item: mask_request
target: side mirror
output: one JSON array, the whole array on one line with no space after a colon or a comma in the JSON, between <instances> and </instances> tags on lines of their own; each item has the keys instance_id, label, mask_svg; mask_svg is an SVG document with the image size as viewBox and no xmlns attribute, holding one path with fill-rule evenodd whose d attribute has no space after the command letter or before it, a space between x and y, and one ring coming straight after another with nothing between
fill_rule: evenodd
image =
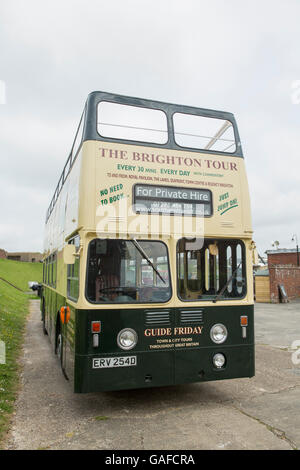
<instances>
[{"instance_id":1,"label":"side mirror","mask_svg":"<svg viewBox=\"0 0 300 470\"><path fill-rule=\"evenodd\" d=\"M75 263L76 248L75 245L71 245L69 244L65 246L63 250L63 259L65 264L71 264L71 265Z\"/></svg>"},{"instance_id":2,"label":"side mirror","mask_svg":"<svg viewBox=\"0 0 300 470\"><path fill-rule=\"evenodd\" d=\"M34 291L38 289L38 287L39 283L35 281L31 281L29 282L28 283L28 287L32 290Z\"/></svg>"},{"instance_id":3,"label":"side mirror","mask_svg":"<svg viewBox=\"0 0 300 470\"><path fill-rule=\"evenodd\" d=\"M42 288L42 284L35 281L32 281L28 282L28 284L29 288L33 290L33 291L37 291L37 294L40 298L41 296Z\"/></svg>"}]
</instances>

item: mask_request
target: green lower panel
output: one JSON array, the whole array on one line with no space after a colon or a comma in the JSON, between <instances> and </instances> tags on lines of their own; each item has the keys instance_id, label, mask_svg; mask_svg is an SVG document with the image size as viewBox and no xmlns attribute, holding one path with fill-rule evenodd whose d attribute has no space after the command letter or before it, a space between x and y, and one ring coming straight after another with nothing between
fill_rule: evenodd
<instances>
[{"instance_id":1,"label":"green lower panel","mask_svg":"<svg viewBox=\"0 0 300 470\"><path fill-rule=\"evenodd\" d=\"M91 392L102 391L131 389L155 386L164 386L172 384L174 380L174 357L172 353L168 352L162 352L158 353L138 353L111 355L104 354L95 356L83 357L76 357L76 366L81 369L87 372L81 383L75 380L75 392ZM128 356L137 356L137 365L129 367L119 367L100 369L93 369L93 358L120 357L125 357Z\"/></svg>"},{"instance_id":2,"label":"green lower panel","mask_svg":"<svg viewBox=\"0 0 300 470\"><path fill-rule=\"evenodd\" d=\"M250 377L254 376L254 346L244 345L238 346L229 346L225 347L196 349L189 351L179 351L175 353L175 383L179 384L192 382L239 378L246 377ZM224 367L220 369L216 369L213 365L213 358L216 353L221 353L226 357L226 362Z\"/></svg>"},{"instance_id":3,"label":"green lower panel","mask_svg":"<svg viewBox=\"0 0 300 470\"><path fill-rule=\"evenodd\" d=\"M76 356L75 360L77 373L75 379L75 392L79 393L155 387L196 382L244 377L252 377L254 373L254 345L240 345L238 346L218 347L194 349L190 351L135 352L122 354L103 354L95 356ZM125 357L128 356L137 356L137 366L93 369L93 359L97 358L118 357ZM226 366L222 369L214 369L212 361L213 355L221 351L226 356Z\"/></svg>"}]
</instances>

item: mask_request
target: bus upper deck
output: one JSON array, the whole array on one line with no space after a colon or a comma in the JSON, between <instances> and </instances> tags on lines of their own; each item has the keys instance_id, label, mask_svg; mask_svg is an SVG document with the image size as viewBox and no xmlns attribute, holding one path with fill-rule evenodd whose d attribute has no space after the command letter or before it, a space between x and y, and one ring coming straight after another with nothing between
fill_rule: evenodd
<instances>
[{"instance_id":1,"label":"bus upper deck","mask_svg":"<svg viewBox=\"0 0 300 470\"><path fill-rule=\"evenodd\" d=\"M214 292L212 288L213 282L203 281L215 270L214 277L226 279L227 275L239 266L239 274L246 278L246 257L245 240L250 247L252 234L249 197L244 162L236 124L232 114L195 108L167 104L95 92L88 98L70 156L65 167L47 213L46 236L45 244L47 256L52 247L61 247L77 233L91 241L96 238L147 239L164 240L170 249L171 238L178 253L171 262L171 271L175 261L181 269L181 277L200 277L206 286L201 289L214 295L219 289L219 280L215 281ZM91 292L96 284L91 271L83 271L81 287L82 300L95 302L99 295ZM184 248L183 238L203 239L202 245L188 250ZM83 243L83 254L87 263L92 264L91 253L96 249ZM189 299L198 300L201 296L191 293L176 296L176 301L181 302ZM214 239L218 239L218 256L209 255L209 247L215 244ZM112 257L112 246L118 247L116 242L110 241L107 249ZM246 293L244 287L235 297L245 299ZM130 244L124 242L124 249L130 259ZM125 263L127 257L120 255L119 263ZM185 288L193 282L188 279L184 282ZM209 300L209 295L202 295L201 300ZM114 276L120 278L120 272L115 272ZM97 263L102 258L98 252ZM170 278L179 277L174 272ZM101 262L105 264L104 253ZM83 282L87 285L84 293ZM178 281L179 285L183 286L183 281ZM251 298L251 286L248 292Z\"/></svg>"},{"instance_id":2,"label":"bus upper deck","mask_svg":"<svg viewBox=\"0 0 300 470\"><path fill-rule=\"evenodd\" d=\"M88 141L95 141L136 144L140 146L144 143L147 147L162 148L166 149L201 153L207 156L212 155L229 155L243 158L242 148L235 119L232 113L172 104L100 92L92 92L88 98L77 130L75 139L71 150L48 209L46 219L49 218L62 187L66 180L83 142ZM173 165L176 161L178 165L184 164L188 166L202 166L197 160L188 160L180 154L176 159L168 156L162 157L158 151L156 155L143 152L139 155L137 151L135 157L136 161ZM219 164L207 159L206 164L206 170L234 168L234 163L230 164L225 161ZM115 155L116 158L124 159L124 151L109 149L110 156Z\"/></svg>"}]
</instances>

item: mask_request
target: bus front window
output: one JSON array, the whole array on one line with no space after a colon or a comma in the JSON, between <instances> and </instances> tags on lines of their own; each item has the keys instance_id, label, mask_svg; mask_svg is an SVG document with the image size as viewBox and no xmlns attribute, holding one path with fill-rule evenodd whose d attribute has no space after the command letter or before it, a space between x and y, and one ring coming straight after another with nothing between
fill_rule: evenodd
<instances>
[{"instance_id":1,"label":"bus front window","mask_svg":"<svg viewBox=\"0 0 300 470\"><path fill-rule=\"evenodd\" d=\"M96 239L90 242L87 263L87 299L94 303L150 303L165 302L169 300L171 296L169 264L167 248L163 242L157 241L116 240L106 239Z\"/></svg>"},{"instance_id":2,"label":"bus front window","mask_svg":"<svg viewBox=\"0 0 300 470\"><path fill-rule=\"evenodd\" d=\"M243 298L246 294L246 276L245 253L245 246L241 240L231 239L198 239L190 240L183 238L177 243L177 259L178 295L181 300L188 301L210 300L215 302L219 300L223 300Z\"/></svg>"}]
</instances>

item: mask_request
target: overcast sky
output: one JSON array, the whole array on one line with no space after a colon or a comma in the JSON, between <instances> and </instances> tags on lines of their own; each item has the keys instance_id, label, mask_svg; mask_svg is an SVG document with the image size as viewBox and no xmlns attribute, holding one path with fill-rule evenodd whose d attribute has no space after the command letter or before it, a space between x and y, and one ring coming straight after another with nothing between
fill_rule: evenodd
<instances>
[{"instance_id":1,"label":"overcast sky","mask_svg":"<svg viewBox=\"0 0 300 470\"><path fill-rule=\"evenodd\" d=\"M0 157L1 161L0 184L0 247L10 251L42 251L45 213L70 149L86 97L90 91L98 90L151 99L234 112L238 124L244 152L250 187L255 242L261 254L271 247L272 240L279 240L281 248L294 247L291 238L295 232L300 240L300 36L300 0L279 1L231 0L88 0L0 0Z\"/></svg>"}]
</instances>

